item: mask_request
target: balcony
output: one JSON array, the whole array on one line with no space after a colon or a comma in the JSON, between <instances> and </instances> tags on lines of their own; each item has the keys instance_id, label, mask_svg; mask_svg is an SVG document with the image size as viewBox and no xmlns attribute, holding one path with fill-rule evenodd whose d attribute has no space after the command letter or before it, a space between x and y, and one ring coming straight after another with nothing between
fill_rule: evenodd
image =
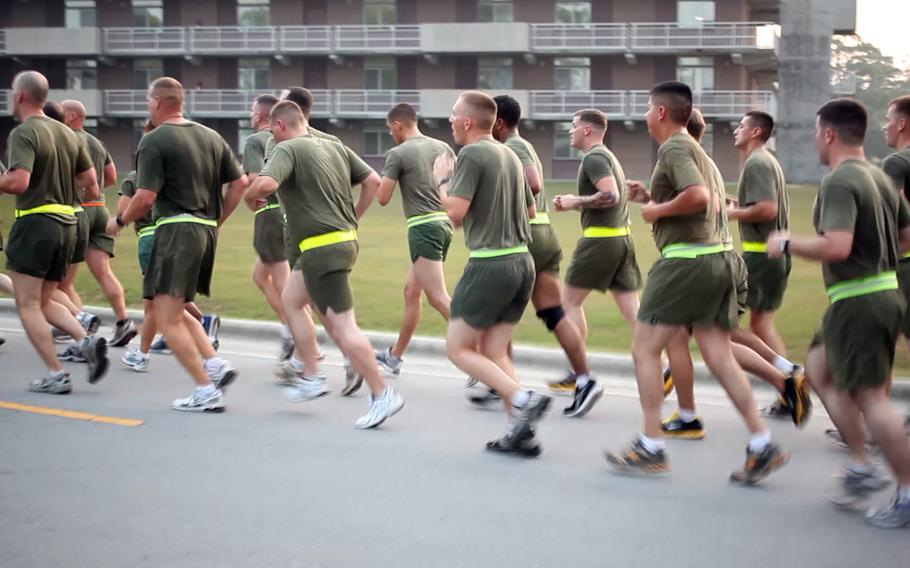
<instances>
[{"instance_id":1,"label":"balcony","mask_svg":"<svg viewBox=\"0 0 910 568\"><path fill-rule=\"evenodd\" d=\"M725 119L740 119L747 111L756 110L770 111L772 107L773 93L769 91L718 91L706 91L693 93L694 98L693 102L695 107L699 109L706 118ZM649 98L649 91L630 91L627 112L627 117L634 120L642 120L647 111L647 105Z\"/></svg>"},{"instance_id":2,"label":"balcony","mask_svg":"<svg viewBox=\"0 0 910 568\"><path fill-rule=\"evenodd\" d=\"M608 117L627 116L627 91L530 91L530 112L529 116L535 119L568 121L575 111L587 108L596 108L606 113Z\"/></svg>"},{"instance_id":3,"label":"balcony","mask_svg":"<svg viewBox=\"0 0 910 568\"><path fill-rule=\"evenodd\" d=\"M269 26L262 27L189 27L188 39L189 51L194 54L228 55L274 54L278 52L278 28Z\"/></svg>"},{"instance_id":4,"label":"balcony","mask_svg":"<svg viewBox=\"0 0 910 568\"><path fill-rule=\"evenodd\" d=\"M287 26L279 28L279 49L282 53L295 54L327 54L332 52L333 46L332 26Z\"/></svg>"},{"instance_id":5,"label":"balcony","mask_svg":"<svg viewBox=\"0 0 910 568\"><path fill-rule=\"evenodd\" d=\"M532 24L530 31L530 50L536 52L560 52L579 53L612 51L617 52L627 51L627 32L628 28L626 24Z\"/></svg>"},{"instance_id":6,"label":"balcony","mask_svg":"<svg viewBox=\"0 0 910 568\"><path fill-rule=\"evenodd\" d=\"M410 103L420 114L420 91L410 90L337 90L334 93L334 106L332 114L337 117L348 118L385 118L389 110L398 103Z\"/></svg>"},{"instance_id":7,"label":"balcony","mask_svg":"<svg viewBox=\"0 0 910 568\"><path fill-rule=\"evenodd\" d=\"M72 29L53 27L19 27L2 30L2 45L0 45L0 53L12 56L34 57L49 56L96 56L101 50L101 30L97 28L88 28Z\"/></svg>"},{"instance_id":8,"label":"balcony","mask_svg":"<svg viewBox=\"0 0 910 568\"><path fill-rule=\"evenodd\" d=\"M421 38L420 25L356 25L352 26L334 26L334 50L338 53L416 53L421 52Z\"/></svg>"},{"instance_id":9,"label":"balcony","mask_svg":"<svg viewBox=\"0 0 910 568\"><path fill-rule=\"evenodd\" d=\"M181 27L166 27L164 28L105 28L103 36L103 50L105 54L114 55L147 55L151 56L174 55L181 55L186 53L186 29Z\"/></svg>"},{"instance_id":10,"label":"balcony","mask_svg":"<svg viewBox=\"0 0 910 568\"><path fill-rule=\"evenodd\" d=\"M7 90L0 90L0 116L8 116L12 115L12 104L11 91Z\"/></svg>"},{"instance_id":11,"label":"balcony","mask_svg":"<svg viewBox=\"0 0 910 568\"><path fill-rule=\"evenodd\" d=\"M249 116L252 102L263 91L233 90L187 90L184 108L186 114L192 118L245 118ZM105 116L141 118L148 115L146 99L147 92L143 90L106 90L104 94L104 112ZM313 115L319 117L330 116L332 107L331 92L324 90L313 90L314 102ZM274 95L279 96L281 91L273 91Z\"/></svg>"}]
</instances>

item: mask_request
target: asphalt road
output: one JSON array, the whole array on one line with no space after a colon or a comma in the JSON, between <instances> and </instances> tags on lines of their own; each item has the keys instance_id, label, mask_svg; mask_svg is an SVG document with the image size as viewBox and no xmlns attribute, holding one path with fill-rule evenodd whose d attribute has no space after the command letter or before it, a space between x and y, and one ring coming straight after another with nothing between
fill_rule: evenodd
<instances>
[{"instance_id":1,"label":"asphalt road","mask_svg":"<svg viewBox=\"0 0 910 568\"><path fill-rule=\"evenodd\" d=\"M112 349L112 372L95 387L84 382L84 367L71 364L76 390L66 397L27 393L26 382L45 372L14 318L0 316L8 343L0 349L0 401L142 420L144 425L129 427L0 408L0 565L4 567L218 567L649 566L686 567L851 566L904 567L910 565L910 532L867 528L860 514L835 510L821 495L845 456L823 439L830 420L819 412L803 432L782 421L771 424L777 440L794 454L791 464L755 488L737 487L726 481L730 472L741 467L748 435L718 388L698 383L697 394L709 436L702 442L670 441L671 474L658 479L629 478L609 472L601 450L624 446L639 429L640 411L633 379L603 376L608 392L588 418L565 420L558 411L570 401L562 396L539 429L544 455L532 460L488 454L484 442L502 433L506 420L500 411L473 409L466 403L464 377L445 360L411 357L396 384L408 401L403 411L376 431L357 431L352 423L367 410L364 391L349 399L338 396L343 377L338 352L327 348L331 396L302 405L285 401L271 374L278 338L255 341L224 336L222 351L242 373L227 397L228 411L220 415L181 414L169 409L171 399L188 395L192 385L172 357L154 356L149 374L136 374L118 363L122 350ZM521 367L518 372L534 387L548 378L540 371ZM761 403L772 397L766 390L756 395Z\"/></svg>"}]
</instances>

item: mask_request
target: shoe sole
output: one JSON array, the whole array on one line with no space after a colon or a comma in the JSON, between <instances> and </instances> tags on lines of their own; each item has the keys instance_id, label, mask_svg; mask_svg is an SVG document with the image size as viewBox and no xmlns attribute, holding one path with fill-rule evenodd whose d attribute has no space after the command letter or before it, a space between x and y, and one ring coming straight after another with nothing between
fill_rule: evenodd
<instances>
[{"instance_id":1,"label":"shoe sole","mask_svg":"<svg viewBox=\"0 0 910 568\"><path fill-rule=\"evenodd\" d=\"M376 423L371 425L365 426L354 426L357 428L362 430L373 429L377 428L390 418L402 410L405 404L404 400L402 399L399 405L391 412L386 416Z\"/></svg>"},{"instance_id":2,"label":"shoe sole","mask_svg":"<svg viewBox=\"0 0 910 568\"><path fill-rule=\"evenodd\" d=\"M696 432L683 432L679 433L665 430L663 430L664 437L673 439L688 440L703 440L706 436L706 431Z\"/></svg>"},{"instance_id":3,"label":"shoe sole","mask_svg":"<svg viewBox=\"0 0 910 568\"><path fill-rule=\"evenodd\" d=\"M186 412L209 413L222 413L225 411L226 407L224 405L216 407L204 407L200 408L196 407L193 408L179 407L172 406L171 409L180 412Z\"/></svg>"},{"instance_id":4,"label":"shoe sole","mask_svg":"<svg viewBox=\"0 0 910 568\"><path fill-rule=\"evenodd\" d=\"M542 453L542 449L540 445L529 448L503 449L489 442L485 449L489 452L500 455L509 455L524 458L534 458L539 457Z\"/></svg>"},{"instance_id":5,"label":"shoe sole","mask_svg":"<svg viewBox=\"0 0 910 568\"><path fill-rule=\"evenodd\" d=\"M97 338L92 346L92 357L87 357L86 362L90 358L95 361L90 366L88 380L89 384L97 384L106 374L109 368L109 360L107 357L107 343L105 338Z\"/></svg>"},{"instance_id":6,"label":"shoe sole","mask_svg":"<svg viewBox=\"0 0 910 568\"><path fill-rule=\"evenodd\" d=\"M769 465L764 471L757 475L754 474L750 475L744 471L738 471L731 473L730 478L731 482L749 486L755 485L765 479L773 472L785 466L790 461L790 452L782 451Z\"/></svg>"},{"instance_id":7,"label":"shoe sole","mask_svg":"<svg viewBox=\"0 0 910 568\"><path fill-rule=\"evenodd\" d=\"M668 396L673 392L674 388L674 382L672 378L670 378L670 379L664 382L664 399Z\"/></svg>"},{"instance_id":8,"label":"shoe sole","mask_svg":"<svg viewBox=\"0 0 910 568\"><path fill-rule=\"evenodd\" d=\"M147 373L148 371L148 367L141 367L132 365L125 362L121 361L124 365L125 366L131 370L138 373Z\"/></svg>"},{"instance_id":9,"label":"shoe sole","mask_svg":"<svg viewBox=\"0 0 910 568\"><path fill-rule=\"evenodd\" d=\"M298 403L308 402L322 398L329 395L331 393L328 391L324 391L317 395L306 398L295 398L291 396L286 395L287 400L291 402ZM292 389L296 392L297 389Z\"/></svg>"},{"instance_id":10,"label":"shoe sole","mask_svg":"<svg viewBox=\"0 0 910 568\"><path fill-rule=\"evenodd\" d=\"M559 395L570 395L574 394L575 388L574 386L570 387L555 387L551 385L548 385L548 388L551 393Z\"/></svg>"},{"instance_id":11,"label":"shoe sole","mask_svg":"<svg viewBox=\"0 0 910 568\"><path fill-rule=\"evenodd\" d=\"M614 472L625 475L644 476L655 476L667 474L671 471L669 464L665 463L661 465L653 465L641 468L637 467L632 467L628 465L622 460L616 457L611 453L605 453L604 457L607 462L612 468Z\"/></svg>"},{"instance_id":12,"label":"shoe sole","mask_svg":"<svg viewBox=\"0 0 910 568\"><path fill-rule=\"evenodd\" d=\"M220 389L224 393L228 387L237 379L238 373L235 369L229 369L225 374L220 381L216 384L216 388Z\"/></svg>"},{"instance_id":13,"label":"shoe sole","mask_svg":"<svg viewBox=\"0 0 910 568\"><path fill-rule=\"evenodd\" d=\"M51 390L35 389L29 388L28 391L36 393L45 394L64 395L72 393L72 387L64 390Z\"/></svg>"},{"instance_id":14,"label":"shoe sole","mask_svg":"<svg viewBox=\"0 0 910 568\"><path fill-rule=\"evenodd\" d=\"M118 348L124 347L130 343L138 334L138 330L132 329L116 341L111 340L109 343L110 346Z\"/></svg>"},{"instance_id":15,"label":"shoe sole","mask_svg":"<svg viewBox=\"0 0 910 568\"><path fill-rule=\"evenodd\" d=\"M359 377L348 385L347 382L345 386L341 392L342 396L350 396L358 391L362 386L364 380L362 376L357 376Z\"/></svg>"},{"instance_id":16,"label":"shoe sole","mask_svg":"<svg viewBox=\"0 0 910 568\"><path fill-rule=\"evenodd\" d=\"M598 390L596 390L584 401L582 403L576 411L572 413L564 413L563 415L568 418L580 418L585 416L592 410L594 406L602 397L604 393L602 386L599 386Z\"/></svg>"},{"instance_id":17,"label":"shoe sole","mask_svg":"<svg viewBox=\"0 0 910 568\"><path fill-rule=\"evenodd\" d=\"M551 398L543 395L541 395L541 401L533 413L529 415L529 423L533 425L537 422L543 419L550 407L552 400Z\"/></svg>"}]
</instances>

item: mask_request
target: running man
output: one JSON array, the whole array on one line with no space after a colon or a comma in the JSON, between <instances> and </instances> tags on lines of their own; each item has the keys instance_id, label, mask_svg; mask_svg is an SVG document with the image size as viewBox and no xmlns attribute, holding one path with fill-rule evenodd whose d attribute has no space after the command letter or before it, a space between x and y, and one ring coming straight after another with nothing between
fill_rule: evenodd
<instances>
[{"instance_id":1,"label":"running man","mask_svg":"<svg viewBox=\"0 0 910 568\"><path fill-rule=\"evenodd\" d=\"M253 279L265 297L267 302L282 323L281 337L282 343L279 358L282 362L291 358L295 346L284 313L281 296L290 275L290 270L285 249L285 223L277 197L274 193L267 200L266 204L254 213L254 230L253 245L257 255L252 274ZM242 156L242 167L252 184L265 164L266 145L272 136L269 126L269 113L279 99L269 94L263 94L256 97L251 107L250 122L255 132L247 137L244 142Z\"/></svg>"},{"instance_id":2,"label":"running man","mask_svg":"<svg viewBox=\"0 0 910 568\"><path fill-rule=\"evenodd\" d=\"M387 371L399 376L402 366L404 353L420 321L422 309L421 295L425 294L429 303L445 320L449 321L451 300L446 288L443 266L452 238L454 230L441 202L433 173L434 160L442 153L455 154L445 142L426 136L419 130L417 113L411 105L402 102L390 110L387 116L387 128L397 145L386 153L378 195L379 204L385 207L391 200L396 183L400 186L404 213L407 220L409 246L411 262L404 289L405 308L396 344L376 354L377 360Z\"/></svg>"},{"instance_id":3,"label":"running man","mask_svg":"<svg viewBox=\"0 0 910 568\"><path fill-rule=\"evenodd\" d=\"M319 368L315 339L310 326L303 323L306 305L311 305L317 310L324 325L350 358L356 371L365 378L370 390L368 413L355 421L358 429L375 428L402 409L405 400L383 379L370 341L357 325L349 276L358 255L357 226L375 196L380 183L380 177L352 151L342 144L309 134L305 115L293 101L281 101L271 111L270 125L277 144L266 165L245 198L251 209L258 209L270 194L278 192L281 205L286 214L289 239L297 243L299 252L292 274L283 294L284 303L298 352L302 354L304 367L287 391L288 397L295 401L307 401L327 395L324 376ZM361 184L360 198L354 203L352 187Z\"/></svg>"},{"instance_id":4,"label":"running man","mask_svg":"<svg viewBox=\"0 0 910 568\"><path fill-rule=\"evenodd\" d=\"M237 371L215 353L201 324L184 310L185 304L192 301L197 293L209 295L215 254L216 231L234 211L247 187L247 180L227 143L213 130L183 117L184 91L182 85L172 77L162 77L152 83L148 92L148 109L154 129L141 139L137 152L137 189L126 211L108 223L108 234L117 234L124 227L143 218L152 206L156 227L149 265L144 277L143 298L151 301L155 323L163 332L173 353L198 385L190 396L173 402L172 410L197 412L222 412L225 408L223 390L237 377ZM229 184L224 196L221 187L225 184Z\"/></svg>"},{"instance_id":5,"label":"running man","mask_svg":"<svg viewBox=\"0 0 910 568\"><path fill-rule=\"evenodd\" d=\"M798 237L775 231L768 240L768 256L778 258L788 253L821 263L824 280L831 303L806 358L808 377L847 445L851 456L842 479L842 493L831 498L838 505L854 505L888 484L873 465L865 443L864 422L898 481L897 494L889 507L868 511L867 523L882 528L910 527L910 448L901 418L891 402L888 393L897 338L903 321L904 302L900 295L896 272L902 252L910 251L910 210L884 172L867 161L863 149L868 119L864 106L850 99L835 99L822 106L817 113L816 144L820 162L832 171L822 181L812 218L817 237Z\"/></svg>"},{"instance_id":6,"label":"running man","mask_svg":"<svg viewBox=\"0 0 910 568\"><path fill-rule=\"evenodd\" d=\"M544 172L542 164L533 146L525 139L520 136L521 107L517 100L507 95L493 97L497 105L497 117L492 131L494 138L508 146L519 158L522 164L527 182L535 198L536 215L530 221L531 238L528 246L535 266L536 275L531 300L537 316L556 337L566 355L572 369L571 377L575 385L573 401L562 413L568 417L582 417L590 411L603 394L603 388L591 372L588 364L584 338L577 325L577 321L568 316L562 305L562 293L559 277L562 249L555 231L550 223L546 193L544 186Z\"/></svg>"},{"instance_id":7,"label":"running man","mask_svg":"<svg viewBox=\"0 0 910 568\"><path fill-rule=\"evenodd\" d=\"M515 153L494 139L492 133L497 111L496 102L488 95L473 90L461 94L454 106L450 120L455 143L463 146L454 165L449 154L440 155L434 168L445 208L455 227L463 226L470 255L463 275L454 292L447 335L447 355L459 369L500 394L511 420L505 435L488 443L487 448L492 451L534 456L542 453L534 432L535 424L545 413L552 399L525 388L518 382L508 352L515 329L531 297L534 284L534 264L527 245L531 237L529 219L535 212L534 198L526 181L521 163Z\"/></svg>"},{"instance_id":8,"label":"running man","mask_svg":"<svg viewBox=\"0 0 910 568\"><path fill-rule=\"evenodd\" d=\"M719 380L745 421L751 434L744 470L731 474L731 480L748 484L756 483L787 463L789 456L771 441L771 434L756 409L749 381L732 356L729 330L736 326L738 316L732 263L725 254L724 237L729 233L724 206L724 183L716 165L686 130L692 107L692 91L686 84L665 81L651 89L646 120L650 134L660 145L649 192L639 181L628 181L630 199L642 204L641 213L644 221L653 224L653 233L661 255L652 268L645 286L634 334L632 349L644 418L644 430L627 450L617 453L606 453L607 461L618 470L648 473L662 473L670 470L665 450L660 414L663 397L660 354L680 330L690 327L711 373Z\"/></svg>"},{"instance_id":9,"label":"running man","mask_svg":"<svg viewBox=\"0 0 910 568\"><path fill-rule=\"evenodd\" d=\"M47 367L47 375L29 383L29 391L64 395L72 391L72 384L54 349L49 323L63 330L79 343L88 365L88 382L95 385L108 370L106 339L88 335L68 310L52 300L53 293L66 273L74 247L76 222L73 204L76 199L77 186L84 187L88 198L98 198L99 190L93 165L75 133L64 125L43 115L43 107L47 99L48 85L46 78L36 71L24 71L15 76L12 86L13 114L20 123L9 135L9 170L0 176L0 192L16 195L16 220L10 232L6 253L18 312L27 336Z\"/></svg>"},{"instance_id":10,"label":"running man","mask_svg":"<svg viewBox=\"0 0 910 568\"><path fill-rule=\"evenodd\" d=\"M910 200L910 95L893 99L889 105L884 130L887 144L896 151L882 161L882 168L892 180L896 188L906 199ZM906 254L901 257L898 269L898 275L901 289L906 299L910 299L910 254ZM908 309L901 330L904 336L908 351L910 351L910 309ZM907 423L910 425L910 416Z\"/></svg>"}]
</instances>

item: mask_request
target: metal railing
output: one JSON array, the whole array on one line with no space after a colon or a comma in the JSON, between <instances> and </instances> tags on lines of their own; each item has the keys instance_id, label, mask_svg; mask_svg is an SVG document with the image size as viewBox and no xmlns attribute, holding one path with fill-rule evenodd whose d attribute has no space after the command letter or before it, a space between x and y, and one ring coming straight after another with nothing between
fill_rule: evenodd
<instances>
[{"instance_id":1,"label":"metal railing","mask_svg":"<svg viewBox=\"0 0 910 568\"><path fill-rule=\"evenodd\" d=\"M333 35L331 26L284 26L279 28L280 51L286 53L331 53L333 45Z\"/></svg>"},{"instance_id":2,"label":"metal railing","mask_svg":"<svg viewBox=\"0 0 910 568\"><path fill-rule=\"evenodd\" d=\"M625 116L627 107L627 91L530 91L530 117L544 119L550 118L568 120L571 115L578 110L586 108L596 108L604 112L609 116Z\"/></svg>"},{"instance_id":3,"label":"metal railing","mask_svg":"<svg viewBox=\"0 0 910 568\"><path fill-rule=\"evenodd\" d=\"M414 90L335 90L334 95L333 115L341 117L362 118L385 118L389 110L398 103L407 103L413 106L416 111L420 113L420 91Z\"/></svg>"},{"instance_id":4,"label":"metal railing","mask_svg":"<svg viewBox=\"0 0 910 568\"><path fill-rule=\"evenodd\" d=\"M0 54L5 53L6 53L7 49L6 38L6 32L4 29L0 29Z\"/></svg>"},{"instance_id":5,"label":"metal railing","mask_svg":"<svg viewBox=\"0 0 910 568\"><path fill-rule=\"evenodd\" d=\"M264 91L215 89L201 89L199 90L187 90L184 108L185 113L192 118L244 118L249 116L251 104L256 97ZM104 113L108 116L135 117L143 117L147 115L146 90L105 90L103 100ZM315 116L330 116L332 112L332 92L327 90L313 90L314 106L311 113ZM279 97L281 91L276 90L271 93Z\"/></svg>"},{"instance_id":6,"label":"metal railing","mask_svg":"<svg viewBox=\"0 0 910 568\"><path fill-rule=\"evenodd\" d=\"M10 97L11 93L9 90L0 90L0 116L8 116L12 114L12 110L11 99Z\"/></svg>"},{"instance_id":7,"label":"metal railing","mask_svg":"<svg viewBox=\"0 0 910 568\"><path fill-rule=\"evenodd\" d=\"M212 53L216 54L227 53L273 53L278 51L277 28L272 26L265 26L261 27L189 27L189 50L193 53Z\"/></svg>"},{"instance_id":8,"label":"metal railing","mask_svg":"<svg viewBox=\"0 0 910 568\"><path fill-rule=\"evenodd\" d=\"M103 52L111 54L146 54L150 55L171 54L181 54L186 52L186 28L178 27L167 27L163 28L103 28Z\"/></svg>"},{"instance_id":9,"label":"metal railing","mask_svg":"<svg viewBox=\"0 0 910 568\"><path fill-rule=\"evenodd\" d=\"M693 103L695 108L699 109L706 118L739 118L750 110L760 110L767 111L771 110L773 95L772 91L741 91L711 90L693 93ZM646 113L649 96L649 91L631 91L629 97L628 117L635 119L642 119Z\"/></svg>"},{"instance_id":10,"label":"metal railing","mask_svg":"<svg viewBox=\"0 0 910 568\"><path fill-rule=\"evenodd\" d=\"M546 52L551 51L624 51L627 47L627 24L530 24L530 51Z\"/></svg>"},{"instance_id":11,"label":"metal railing","mask_svg":"<svg viewBox=\"0 0 910 568\"><path fill-rule=\"evenodd\" d=\"M136 117L142 117L147 115L148 111L147 100L147 91L141 90L107 90L104 92L103 103L104 112L107 116Z\"/></svg>"},{"instance_id":12,"label":"metal railing","mask_svg":"<svg viewBox=\"0 0 910 568\"><path fill-rule=\"evenodd\" d=\"M379 51L384 52L420 52L420 25L355 25L353 26L335 26L334 31L335 38L334 45L335 51L342 53L355 53Z\"/></svg>"},{"instance_id":13,"label":"metal railing","mask_svg":"<svg viewBox=\"0 0 910 568\"><path fill-rule=\"evenodd\" d=\"M634 52L639 51L660 51L684 49L752 50L763 49L758 40L758 29L768 24L763 23L739 22L737 23L704 23L698 26L682 26L678 24L668 24L646 23L629 25L629 49Z\"/></svg>"}]
</instances>

